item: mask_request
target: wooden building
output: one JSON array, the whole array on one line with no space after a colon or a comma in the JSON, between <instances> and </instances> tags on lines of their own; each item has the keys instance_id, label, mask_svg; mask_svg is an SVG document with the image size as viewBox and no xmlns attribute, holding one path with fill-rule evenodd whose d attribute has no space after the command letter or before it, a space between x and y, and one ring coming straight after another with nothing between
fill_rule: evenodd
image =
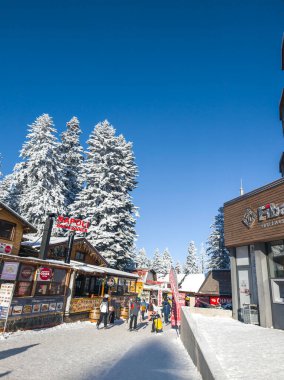
<instances>
[{"instance_id":1,"label":"wooden building","mask_svg":"<svg viewBox=\"0 0 284 380\"><path fill-rule=\"evenodd\" d=\"M232 302L231 279L231 271L226 269L215 269L209 271L207 275L199 289L195 294L195 306L200 307L221 306Z\"/></svg>"}]
</instances>

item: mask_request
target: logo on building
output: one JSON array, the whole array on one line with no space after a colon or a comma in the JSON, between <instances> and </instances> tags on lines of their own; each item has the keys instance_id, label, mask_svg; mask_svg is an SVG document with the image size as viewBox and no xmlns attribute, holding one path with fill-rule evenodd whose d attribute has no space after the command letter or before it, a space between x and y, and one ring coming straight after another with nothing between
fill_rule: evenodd
<instances>
[{"instance_id":1,"label":"logo on building","mask_svg":"<svg viewBox=\"0 0 284 380\"><path fill-rule=\"evenodd\" d=\"M254 224L257 219L259 223L263 223L260 226L264 228L269 227L284 223L284 219L276 220L274 221L273 219L284 216L284 203L281 204L269 203L268 204L258 207L256 213L251 208L247 208L243 217L242 221L246 227L251 228Z\"/></svg>"},{"instance_id":2,"label":"logo on building","mask_svg":"<svg viewBox=\"0 0 284 380\"><path fill-rule=\"evenodd\" d=\"M243 218L242 221L246 226L246 227L251 228L255 222L257 218L257 216L255 212L250 208L247 208L246 210Z\"/></svg>"}]
</instances>

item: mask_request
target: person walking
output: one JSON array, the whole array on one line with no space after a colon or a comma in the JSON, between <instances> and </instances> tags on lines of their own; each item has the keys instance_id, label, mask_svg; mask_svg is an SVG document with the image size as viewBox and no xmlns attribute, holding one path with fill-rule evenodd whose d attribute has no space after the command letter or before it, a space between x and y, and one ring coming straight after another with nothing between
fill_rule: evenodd
<instances>
[{"instance_id":1,"label":"person walking","mask_svg":"<svg viewBox=\"0 0 284 380\"><path fill-rule=\"evenodd\" d=\"M164 317L164 321L167 325L169 322L169 318L171 311L171 307L167 299L165 299L162 304L162 310Z\"/></svg>"},{"instance_id":2,"label":"person walking","mask_svg":"<svg viewBox=\"0 0 284 380\"><path fill-rule=\"evenodd\" d=\"M143 322L145 318L145 314L147 307L147 305L144 298L141 303L141 310L142 320Z\"/></svg>"},{"instance_id":3,"label":"person walking","mask_svg":"<svg viewBox=\"0 0 284 380\"><path fill-rule=\"evenodd\" d=\"M105 330L107 327L107 323L109 308L109 296L108 294L104 296L102 301L100 305L100 316L98 321L97 322L97 329L99 329L99 325L100 325L103 319L104 325Z\"/></svg>"},{"instance_id":4,"label":"person walking","mask_svg":"<svg viewBox=\"0 0 284 380\"><path fill-rule=\"evenodd\" d=\"M131 302L130 309L130 323L129 330L132 331L134 326L135 331L137 328L137 320L140 309L140 298L138 297L137 296L136 300Z\"/></svg>"}]
</instances>

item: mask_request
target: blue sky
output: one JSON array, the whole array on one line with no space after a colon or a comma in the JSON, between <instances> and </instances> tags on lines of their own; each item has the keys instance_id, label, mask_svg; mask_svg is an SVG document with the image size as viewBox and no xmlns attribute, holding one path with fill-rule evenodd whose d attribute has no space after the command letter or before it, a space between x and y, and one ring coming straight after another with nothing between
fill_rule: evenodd
<instances>
[{"instance_id":1,"label":"blue sky","mask_svg":"<svg viewBox=\"0 0 284 380\"><path fill-rule=\"evenodd\" d=\"M220 205L238 195L241 177L246 192L279 178L278 163L283 147L283 140L278 113L278 105L284 82L284 73L280 69L280 49L284 25L284 0L187 0L157 1L153 0L13 1L3 0L1 4L0 23L1 63L0 107L1 151L3 158L2 171L6 174L12 170L27 132L27 125L42 113L50 113L59 132L63 131L66 123L74 114L79 118L83 129L82 144L86 141L95 124L106 118L129 140L133 141L139 172L139 186L134 195L135 204L140 207L140 217L137 223L138 247L145 247L150 257L157 246L162 250L167 246L175 259L184 261L189 240L194 240L198 246L207 239L210 225Z\"/></svg>"}]
</instances>

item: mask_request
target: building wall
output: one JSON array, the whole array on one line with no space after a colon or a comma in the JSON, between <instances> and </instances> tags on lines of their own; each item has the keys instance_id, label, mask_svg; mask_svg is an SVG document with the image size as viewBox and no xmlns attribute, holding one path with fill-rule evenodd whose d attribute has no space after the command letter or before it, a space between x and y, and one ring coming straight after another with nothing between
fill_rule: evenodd
<instances>
[{"instance_id":1,"label":"building wall","mask_svg":"<svg viewBox=\"0 0 284 380\"><path fill-rule=\"evenodd\" d=\"M0 219L13 223L16 225L15 230L14 237L13 235L13 240L1 239L0 237L0 243L12 244L13 246L11 254L17 255L19 254L20 246L22 240L23 232L23 226L16 217L4 209L0 209Z\"/></svg>"},{"instance_id":2,"label":"building wall","mask_svg":"<svg viewBox=\"0 0 284 380\"><path fill-rule=\"evenodd\" d=\"M284 204L284 180L281 179L254 192L246 194L233 201L225 203L224 208L224 220L225 242L227 248L252 244L255 242L266 242L280 239L284 237L284 215L280 215L277 217L261 221L258 217L258 208L268 205L272 203L279 205ZM250 228L244 224L245 215L248 209L255 215L255 219Z\"/></svg>"}]
</instances>

